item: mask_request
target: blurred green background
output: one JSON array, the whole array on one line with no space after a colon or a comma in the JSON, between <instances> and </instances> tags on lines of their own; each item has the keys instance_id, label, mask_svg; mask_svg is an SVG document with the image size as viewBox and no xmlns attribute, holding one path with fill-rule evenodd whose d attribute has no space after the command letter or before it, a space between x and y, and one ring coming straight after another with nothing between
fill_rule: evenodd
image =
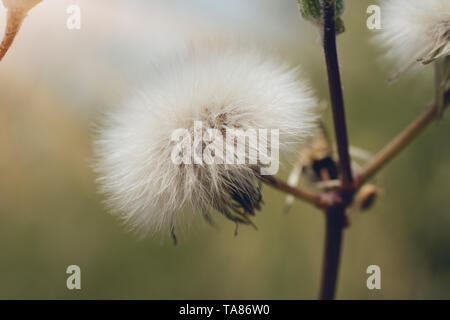
<instances>
[{"instance_id":1,"label":"blurred green background","mask_svg":"<svg viewBox=\"0 0 450 320\"><path fill-rule=\"evenodd\" d=\"M141 240L130 234L103 208L101 196L96 193L95 177L90 168L93 125L107 108L117 103L140 81L152 76L141 70L154 55L170 51L191 37L235 36L242 40L259 42L302 68L303 72L311 81L321 99L328 100L324 63L316 29L298 18L296 0L194 1L87 1L46 0L30 14L12 48L0 66L0 299L76 299L315 299L318 293L324 235L324 216L320 211L297 201L289 215L283 214L284 194L264 187L265 206L255 219L259 231L241 226L238 237L234 237L234 225L218 216L219 231L198 219L181 236L181 242L176 248L167 235L154 235ZM351 226L345 233L337 297L343 299L450 299L450 124L448 118L438 125L433 125L379 175L376 182L385 192L372 210L363 213L350 211ZM385 80L395 71L395 66L382 60L383 52L372 40L376 33L366 28L366 8L377 1L349 0L345 17L347 31L339 37L339 50L351 144L375 152L419 114L432 99L432 78L430 69L410 74L394 85L388 86ZM82 10L82 29L71 32L65 28L66 6L79 3ZM72 264L80 265L82 272L82 291L66 289L66 267ZM381 266L381 290L368 291L366 268L373 264ZM285 178L289 168L287 164L280 176Z\"/></svg>"}]
</instances>

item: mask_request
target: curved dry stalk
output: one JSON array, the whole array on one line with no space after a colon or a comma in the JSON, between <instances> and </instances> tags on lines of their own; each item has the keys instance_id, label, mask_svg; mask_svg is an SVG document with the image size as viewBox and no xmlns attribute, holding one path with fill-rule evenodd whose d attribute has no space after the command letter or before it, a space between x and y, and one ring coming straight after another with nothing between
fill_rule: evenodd
<instances>
[{"instance_id":1,"label":"curved dry stalk","mask_svg":"<svg viewBox=\"0 0 450 320\"><path fill-rule=\"evenodd\" d=\"M324 207L328 204L325 203L325 199L322 199L320 195L299 188L291 185L286 182L279 179L274 176L259 176L262 182L275 188L276 189L286 193L313 205L320 207Z\"/></svg>"},{"instance_id":2,"label":"curved dry stalk","mask_svg":"<svg viewBox=\"0 0 450 320\"><path fill-rule=\"evenodd\" d=\"M19 31L23 21L26 15L19 11L15 10L8 10L7 15L7 23L5 33L2 41L0 45L0 61L1 61L11 46L15 38Z\"/></svg>"},{"instance_id":3,"label":"curved dry stalk","mask_svg":"<svg viewBox=\"0 0 450 320\"><path fill-rule=\"evenodd\" d=\"M3 39L0 45L0 61L2 60L11 46L20 29L23 22L29 11L43 0L2 0L7 10L7 20L5 32Z\"/></svg>"},{"instance_id":4,"label":"curved dry stalk","mask_svg":"<svg viewBox=\"0 0 450 320\"><path fill-rule=\"evenodd\" d=\"M357 177L354 184L354 189L359 189L363 184L369 180L381 169L388 163L421 133L436 117L438 109L435 103L429 106L426 110L416 121L411 124L379 152L372 161L368 163Z\"/></svg>"}]
</instances>

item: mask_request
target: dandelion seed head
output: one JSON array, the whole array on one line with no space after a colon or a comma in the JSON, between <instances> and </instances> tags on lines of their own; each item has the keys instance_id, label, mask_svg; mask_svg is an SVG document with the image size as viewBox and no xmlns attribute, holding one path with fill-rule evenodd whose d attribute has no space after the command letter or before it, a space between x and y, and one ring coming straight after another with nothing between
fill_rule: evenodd
<instances>
[{"instance_id":1,"label":"dandelion seed head","mask_svg":"<svg viewBox=\"0 0 450 320\"><path fill-rule=\"evenodd\" d=\"M228 128L251 129L279 129L280 153L293 150L303 138L310 134L317 116L314 109L316 101L307 84L298 78L298 72L275 59L266 57L255 49L210 44L206 47L195 45L154 66L151 79L138 94L128 100L122 107L109 112L100 129L95 145L97 160L95 167L99 175L98 181L102 192L106 195L108 205L132 228L144 232L165 229L191 212L208 216L211 211L218 211L237 223L251 224L249 218L259 207L261 201L260 184L255 167L248 164L175 164L171 158L173 147L172 134L176 129L183 128L194 134L194 121L201 122L203 129L214 128L222 132Z\"/></svg>"},{"instance_id":2,"label":"dandelion seed head","mask_svg":"<svg viewBox=\"0 0 450 320\"><path fill-rule=\"evenodd\" d=\"M383 45L389 49L388 56L398 61L401 67L404 68L419 60L425 63L428 63L441 56L446 56L450 54L450 0L382 0L382 21L383 29L378 39Z\"/></svg>"}]
</instances>

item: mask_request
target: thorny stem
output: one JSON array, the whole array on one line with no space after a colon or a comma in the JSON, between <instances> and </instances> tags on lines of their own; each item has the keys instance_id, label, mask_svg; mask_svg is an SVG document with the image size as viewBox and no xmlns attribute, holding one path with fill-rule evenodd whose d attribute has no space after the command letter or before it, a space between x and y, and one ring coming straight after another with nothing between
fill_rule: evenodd
<instances>
[{"instance_id":1,"label":"thorny stem","mask_svg":"<svg viewBox=\"0 0 450 320\"><path fill-rule=\"evenodd\" d=\"M339 158L339 162L341 186L338 192L342 197L343 203L338 203L333 207L325 211L326 215L326 234L322 273L323 271L320 298L326 300L334 299L340 260L343 229L345 225L345 215L346 207L350 204L353 193L353 181L348 144L347 130L342 89L337 52L336 37L336 7L335 0L328 0L323 2L324 18L324 33L323 42L327 71L336 140Z\"/></svg>"}]
</instances>

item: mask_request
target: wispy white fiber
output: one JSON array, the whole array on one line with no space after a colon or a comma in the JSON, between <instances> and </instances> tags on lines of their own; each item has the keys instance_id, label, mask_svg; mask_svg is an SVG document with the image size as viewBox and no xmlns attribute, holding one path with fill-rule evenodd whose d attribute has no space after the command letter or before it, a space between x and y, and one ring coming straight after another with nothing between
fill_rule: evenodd
<instances>
[{"instance_id":1,"label":"wispy white fiber","mask_svg":"<svg viewBox=\"0 0 450 320\"><path fill-rule=\"evenodd\" d=\"M235 194L248 195L250 199L243 199L257 207L260 199L258 176L248 164L220 165L175 165L171 159L172 148L171 135L176 128L188 128L192 133L194 121L201 121L204 128L215 128L222 131L227 128L280 129L280 152L294 150L297 143L304 137L310 134L316 118L315 107L316 101L307 84L298 78L298 72L275 59L266 57L257 50L225 45L200 45L196 44L155 66L149 82L123 105L107 115L95 143L97 158L96 169L99 174L98 181L110 207L132 228L145 232L169 227L186 212L208 215L212 209L234 216Z\"/></svg>"},{"instance_id":2,"label":"wispy white fiber","mask_svg":"<svg viewBox=\"0 0 450 320\"><path fill-rule=\"evenodd\" d=\"M450 54L450 0L381 0L382 8L381 16L383 29L379 38L380 42L389 49L388 55L399 63L402 68L412 65L418 60L423 62L428 63L441 56L446 56Z\"/></svg>"}]
</instances>

